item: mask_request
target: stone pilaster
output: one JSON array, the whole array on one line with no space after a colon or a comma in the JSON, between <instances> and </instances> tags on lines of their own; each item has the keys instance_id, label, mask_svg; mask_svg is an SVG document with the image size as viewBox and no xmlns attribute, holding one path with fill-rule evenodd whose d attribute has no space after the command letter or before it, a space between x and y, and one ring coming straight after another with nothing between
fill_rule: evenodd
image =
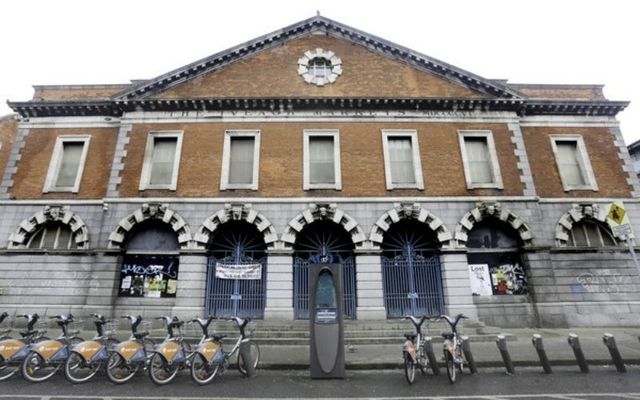
<instances>
[{"instance_id":1,"label":"stone pilaster","mask_svg":"<svg viewBox=\"0 0 640 400\"><path fill-rule=\"evenodd\" d=\"M9 190L13 185L13 177L17 170L17 164L21 157L21 150L25 145L27 136L29 135L30 130L26 128L19 128L17 132L16 138L11 150L7 164L2 177L2 181L0 183L0 199L9 199Z\"/></svg>"},{"instance_id":2,"label":"stone pilaster","mask_svg":"<svg viewBox=\"0 0 640 400\"><path fill-rule=\"evenodd\" d=\"M294 315L293 304L293 259L292 254L282 253L268 253L267 271L266 304L264 315L264 320L293 320Z\"/></svg>"},{"instance_id":3,"label":"stone pilaster","mask_svg":"<svg viewBox=\"0 0 640 400\"><path fill-rule=\"evenodd\" d=\"M384 305L383 284L380 254L356 254L356 271L357 293L357 317L359 320L372 319L386 319L386 314Z\"/></svg>"},{"instance_id":4,"label":"stone pilaster","mask_svg":"<svg viewBox=\"0 0 640 400\"><path fill-rule=\"evenodd\" d=\"M468 270L467 255L463 252L457 252L455 253L446 253L441 255L442 267L442 277L446 308L449 315L454 315L458 313L463 313L471 319L478 319L477 310L473 300Z\"/></svg>"},{"instance_id":5,"label":"stone pilaster","mask_svg":"<svg viewBox=\"0 0 640 400\"><path fill-rule=\"evenodd\" d=\"M118 188L122 179L120 175L124 167L124 160L127 154L127 150L125 150L125 146L129 143L129 137L128 135L132 128L132 124L122 124L120 127L117 140L116 147L111 169L107 191L107 197L119 197L119 192Z\"/></svg>"}]
</instances>

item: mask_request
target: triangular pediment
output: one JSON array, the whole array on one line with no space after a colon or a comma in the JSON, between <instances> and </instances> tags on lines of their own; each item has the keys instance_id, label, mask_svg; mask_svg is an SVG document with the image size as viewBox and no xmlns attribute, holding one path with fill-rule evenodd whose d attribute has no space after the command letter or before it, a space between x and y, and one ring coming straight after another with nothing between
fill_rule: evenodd
<instances>
[{"instance_id":1,"label":"triangular pediment","mask_svg":"<svg viewBox=\"0 0 640 400\"><path fill-rule=\"evenodd\" d=\"M438 98L519 98L519 94L496 81L491 81L445 63L320 16L309 19L211 56L142 83L113 97L118 100L159 99L246 98L287 97L307 98L312 97ZM340 66L332 81L319 85L309 82L309 78L301 73L301 60L308 60L314 53L335 56L334 61L339 60Z\"/></svg>"}]
</instances>

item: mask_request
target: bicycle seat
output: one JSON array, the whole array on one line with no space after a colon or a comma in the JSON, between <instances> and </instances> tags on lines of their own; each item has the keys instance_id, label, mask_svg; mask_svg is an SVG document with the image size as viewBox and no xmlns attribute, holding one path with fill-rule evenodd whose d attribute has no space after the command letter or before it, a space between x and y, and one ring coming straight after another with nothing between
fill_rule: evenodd
<instances>
[{"instance_id":1,"label":"bicycle seat","mask_svg":"<svg viewBox=\"0 0 640 400\"><path fill-rule=\"evenodd\" d=\"M214 334L213 337L214 340L218 341L228 336L225 334Z\"/></svg>"},{"instance_id":2,"label":"bicycle seat","mask_svg":"<svg viewBox=\"0 0 640 400\"><path fill-rule=\"evenodd\" d=\"M142 332L137 332L133 334L134 337L139 340L144 338L145 337L149 335L149 331L144 331Z\"/></svg>"},{"instance_id":3,"label":"bicycle seat","mask_svg":"<svg viewBox=\"0 0 640 400\"><path fill-rule=\"evenodd\" d=\"M454 336L455 335L451 332L445 332L440 335L445 339L447 339L452 340Z\"/></svg>"},{"instance_id":4,"label":"bicycle seat","mask_svg":"<svg viewBox=\"0 0 640 400\"><path fill-rule=\"evenodd\" d=\"M412 341L415 340L415 339L417 335L418 334L414 333L410 332L412 333L406 333L404 334L405 338Z\"/></svg>"},{"instance_id":5,"label":"bicycle seat","mask_svg":"<svg viewBox=\"0 0 640 400\"><path fill-rule=\"evenodd\" d=\"M30 337L35 335L39 333L39 331L35 330L28 330L26 331L21 331L20 334L21 336L27 338L25 337Z\"/></svg>"}]
</instances>

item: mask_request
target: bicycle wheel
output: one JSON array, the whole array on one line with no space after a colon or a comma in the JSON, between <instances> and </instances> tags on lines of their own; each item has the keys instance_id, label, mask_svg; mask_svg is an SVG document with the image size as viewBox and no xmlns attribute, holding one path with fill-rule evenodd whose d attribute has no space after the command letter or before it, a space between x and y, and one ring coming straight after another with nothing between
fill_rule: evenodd
<instances>
[{"instance_id":1,"label":"bicycle wheel","mask_svg":"<svg viewBox=\"0 0 640 400\"><path fill-rule=\"evenodd\" d=\"M191 376L194 381L200 385L206 384L210 382L217 376L220 369L220 364L210 364L202 354L197 353L192 361L191 368Z\"/></svg>"},{"instance_id":2,"label":"bicycle wheel","mask_svg":"<svg viewBox=\"0 0 640 400\"><path fill-rule=\"evenodd\" d=\"M4 358L5 357L0 356L0 381L8 379L14 375L16 374L16 373L19 369L19 365L17 364L7 362Z\"/></svg>"},{"instance_id":3,"label":"bicycle wheel","mask_svg":"<svg viewBox=\"0 0 640 400\"><path fill-rule=\"evenodd\" d=\"M107 361L107 376L110 381L117 384L121 384L130 380L136 373L140 367L140 363L135 362L133 363L127 363L121 354L114 352L109 357Z\"/></svg>"},{"instance_id":4,"label":"bicycle wheel","mask_svg":"<svg viewBox=\"0 0 640 400\"><path fill-rule=\"evenodd\" d=\"M248 342L249 348L249 353L253 362L253 367L254 371L257 367L260 359L260 350L258 344L252 340ZM238 355L238 369L243 375L248 376L248 372L246 366L245 368L245 363L244 359L240 353Z\"/></svg>"},{"instance_id":5,"label":"bicycle wheel","mask_svg":"<svg viewBox=\"0 0 640 400\"><path fill-rule=\"evenodd\" d=\"M420 348L420 353L418 359L419 360L418 365L421 372L424 376L426 373L426 368L428 363L426 351L425 353L424 348Z\"/></svg>"},{"instance_id":6,"label":"bicycle wheel","mask_svg":"<svg viewBox=\"0 0 640 400\"><path fill-rule=\"evenodd\" d=\"M65 363L64 373L66 378L72 383L77 384L86 382L94 376L95 376L101 366L101 362L91 363L86 361L79 353L74 351L69 356Z\"/></svg>"},{"instance_id":7,"label":"bicycle wheel","mask_svg":"<svg viewBox=\"0 0 640 400\"><path fill-rule=\"evenodd\" d=\"M447 375L449 380L452 384L455 383L456 379L456 368L455 361L453 356L448 350L444 352Z\"/></svg>"},{"instance_id":8,"label":"bicycle wheel","mask_svg":"<svg viewBox=\"0 0 640 400\"><path fill-rule=\"evenodd\" d=\"M404 351L403 353L404 365L405 376L408 383L411 384L414 382L415 378L415 363L412 358L410 354L408 352Z\"/></svg>"},{"instance_id":9,"label":"bicycle wheel","mask_svg":"<svg viewBox=\"0 0 640 400\"><path fill-rule=\"evenodd\" d=\"M21 365L21 372L23 377L28 381L34 383L43 382L50 378L59 370L62 365L61 363L50 363L44 360L44 358L38 353L31 351L24 359Z\"/></svg>"},{"instance_id":10,"label":"bicycle wheel","mask_svg":"<svg viewBox=\"0 0 640 400\"><path fill-rule=\"evenodd\" d=\"M149 377L154 383L158 385L162 385L166 384L170 382L174 379L178 372L180 368L180 363L175 363L169 364L165 358L159 353L154 353L150 360L149 369Z\"/></svg>"}]
</instances>

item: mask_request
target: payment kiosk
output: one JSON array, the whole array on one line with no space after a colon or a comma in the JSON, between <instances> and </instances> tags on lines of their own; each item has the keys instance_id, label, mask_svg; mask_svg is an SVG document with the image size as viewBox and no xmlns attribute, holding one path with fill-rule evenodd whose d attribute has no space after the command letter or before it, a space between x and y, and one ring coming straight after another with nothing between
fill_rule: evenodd
<instances>
[{"instance_id":1,"label":"payment kiosk","mask_svg":"<svg viewBox=\"0 0 640 400\"><path fill-rule=\"evenodd\" d=\"M310 301L309 305L310 323L310 362L311 378L345 378L345 364L343 330L343 298L341 264L311 264L309 268L309 291Z\"/></svg>"}]
</instances>

